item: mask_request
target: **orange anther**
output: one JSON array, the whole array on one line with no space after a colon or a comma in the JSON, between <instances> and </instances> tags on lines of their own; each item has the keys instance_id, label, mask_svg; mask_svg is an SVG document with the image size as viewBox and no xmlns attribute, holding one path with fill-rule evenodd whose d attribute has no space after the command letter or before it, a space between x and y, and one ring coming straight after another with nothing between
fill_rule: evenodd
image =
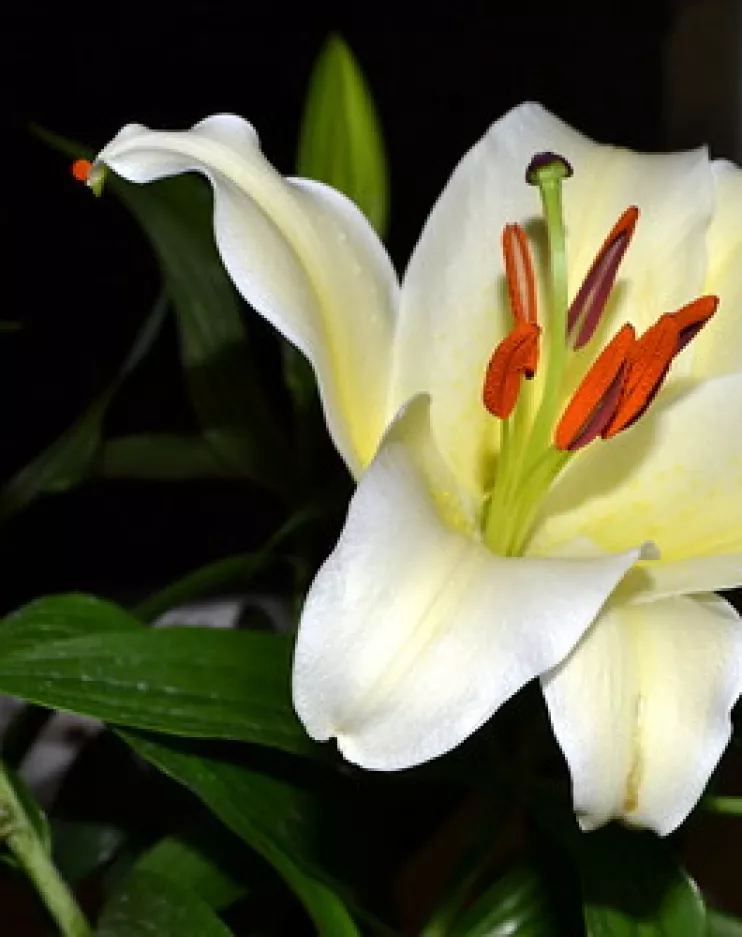
<instances>
[{"instance_id":1,"label":"orange anther","mask_svg":"<svg viewBox=\"0 0 742 937\"><path fill-rule=\"evenodd\" d=\"M634 327L627 324L620 329L598 357L577 389L562 416L557 427L554 440L556 447L563 451L574 451L586 445L602 433L606 425L611 419L621 392L628 359L636 340Z\"/></svg>"},{"instance_id":2,"label":"orange anther","mask_svg":"<svg viewBox=\"0 0 742 937\"><path fill-rule=\"evenodd\" d=\"M503 230L502 243L508 289L513 313L516 322L537 323L537 308L536 285L533 263L525 232L518 224L507 224Z\"/></svg>"},{"instance_id":3,"label":"orange anther","mask_svg":"<svg viewBox=\"0 0 742 937\"><path fill-rule=\"evenodd\" d=\"M88 159L77 159L72 163L71 168L72 174L77 181L85 183L88 181L89 175L93 164Z\"/></svg>"},{"instance_id":4,"label":"orange anther","mask_svg":"<svg viewBox=\"0 0 742 937\"><path fill-rule=\"evenodd\" d=\"M522 378L532 378L538 365L540 329L537 323L518 321L513 330L497 347L491 357L486 371L482 397L484 405L489 412L502 419L509 417L513 410L517 401Z\"/></svg>"},{"instance_id":5,"label":"orange anther","mask_svg":"<svg viewBox=\"0 0 742 937\"><path fill-rule=\"evenodd\" d=\"M627 428L643 415L656 396L667 374L673 359L695 336L716 311L718 298L706 295L673 313L665 314L639 338L629 356L625 378L616 410L602 434L607 440Z\"/></svg>"},{"instance_id":6,"label":"orange anther","mask_svg":"<svg viewBox=\"0 0 742 937\"><path fill-rule=\"evenodd\" d=\"M679 331L679 346L676 350L675 355L690 342L717 310L719 302L717 296L703 296L681 308L672 315L678 325Z\"/></svg>"}]
</instances>

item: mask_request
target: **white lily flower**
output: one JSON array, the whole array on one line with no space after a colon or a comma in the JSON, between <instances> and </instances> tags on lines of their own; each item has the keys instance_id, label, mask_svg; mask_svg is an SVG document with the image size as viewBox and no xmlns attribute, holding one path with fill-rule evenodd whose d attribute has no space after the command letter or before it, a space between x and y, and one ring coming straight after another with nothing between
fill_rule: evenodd
<instances>
[{"instance_id":1,"label":"white lily flower","mask_svg":"<svg viewBox=\"0 0 742 937\"><path fill-rule=\"evenodd\" d=\"M262 156L253 127L231 114L211 117L185 132L157 132L130 124L99 155L89 181L99 182L103 164L135 183L195 170L208 176L215 192L215 237L227 270L245 299L303 351L314 365L330 433L358 483L338 545L316 577L303 610L294 663L293 691L296 710L314 739L336 738L345 757L369 769L398 770L440 756L471 734L530 679L541 675L553 726L573 774L575 808L585 828L617 817L667 833L692 810L730 735L730 709L742 689L742 630L731 606L708 592L742 583L742 320L734 308L742 299L742 173L727 165L710 163L704 150L653 157L595 144L532 103L503 116L460 163L424 228L400 289L389 258L365 219L343 195L312 181L282 178ZM723 308L689 348L684 348L716 310L716 299ZM563 155L535 160L528 185L524 170L544 150ZM541 263L534 265L528 241L541 245ZM656 401L672 359L684 349ZM652 541L660 553L641 552Z\"/></svg>"}]
</instances>

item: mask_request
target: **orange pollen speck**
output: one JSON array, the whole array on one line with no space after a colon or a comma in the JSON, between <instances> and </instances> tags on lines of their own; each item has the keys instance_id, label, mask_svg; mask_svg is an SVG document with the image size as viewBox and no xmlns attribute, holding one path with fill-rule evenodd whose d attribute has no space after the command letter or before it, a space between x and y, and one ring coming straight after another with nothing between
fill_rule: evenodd
<instances>
[{"instance_id":1,"label":"orange pollen speck","mask_svg":"<svg viewBox=\"0 0 742 937\"><path fill-rule=\"evenodd\" d=\"M619 331L598 357L577 389L562 416L557 427L554 440L557 448L563 451L574 451L584 446L600 435L612 416L621 390L628 357L636 340L634 327L626 323Z\"/></svg>"},{"instance_id":2,"label":"orange pollen speck","mask_svg":"<svg viewBox=\"0 0 742 937\"><path fill-rule=\"evenodd\" d=\"M509 417L517 402L522 377L532 378L538 365L540 328L536 323L519 321L511 332L497 347L491 357L486 371L482 395L484 405L490 413L502 419Z\"/></svg>"},{"instance_id":3,"label":"orange pollen speck","mask_svg":"<svg viewBox=\"0 0 742 937\"><path fill-rule=\"evenodd\" d=\"M87 182L93 165L92 162L86 159L77 159L72 163L71 168L72 174L77 181L85 183Z\"/></svg>"}]
</instances>

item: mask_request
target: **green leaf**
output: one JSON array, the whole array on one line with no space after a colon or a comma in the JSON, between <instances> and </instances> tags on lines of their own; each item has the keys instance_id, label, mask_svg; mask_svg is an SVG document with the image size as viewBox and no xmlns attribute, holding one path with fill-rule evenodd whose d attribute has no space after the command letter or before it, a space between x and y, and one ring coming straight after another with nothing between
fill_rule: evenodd
<instances>
[{"instance_id":1,"label":"green leaf","mask_svg":"<svg viewBox=\"0 0 742 937\"><path fill-rule=\"evenodd\" d=\"M112 398L125 378L136 366L150 348L163 322L167 304L163 295L158 301L139 332L129 353L114 380L73 425L45 450L13 476L0 491L0 522L4 521L43 494L65 491L84 480L93 472L95 460L101 446L103 418Z\"/></svg>"},{"instance_id":2,"label":"green leaf","mask_svg":"<svg viewBox=\"0 0 742 937\"><path fill-rule=\"evenodd\" d=\"M86 594L69 593L49 596L34 600L0 620L0 657L25 648L33 649L56 641L90 635L138 630L144 627L142 622L115 604Z\"/></svg>"},{"instance_id":3,"label":"green leaf","mask_svg":"<svg viewBox=\"0 0 742 937\"><path fill-rule=\"evenodd\" d=\"M540 875L530 865L522 864L512 868L501 878L495 882L474 902L454 924L453 928L440 932L429 926L424 933L424 937L551 937L560 933L556 925L551 907Z\"/></svg>"},{"instance_id":4,"label":"green leaf","mask_svg":"<svg viewBox=\"0 0 742 937\"><path fill-rule=\"evenodd\" d=\"M110 626L130 616L104 603L91 603L91 633L49 640L49 623L58 628L64 617L49 618L53 599L33 604L42 614L36 622L26 609L22 619L32 622L28 630L19 634L18 616L0 624L0 691L47 707L75 712L114 723L192 737L239 739L304 754L317 752L292 710L289 693L289 675L292 640L287 636L268 633L200 628L148 629L127 624L127 630L113 631ZM78 600L71 628L79 629L81 607Z\"/></svg>"},{"instance_id":5,"label":"green leaf","mask_svg":"<svg viewBox=\"0 0 742 937\"><path fill-rule=\"evenodd\" d=\"M114 177L109 183L142 226L158 256L169 295L174 302L179 326L181 353L191 394L205 436L228 468L283 493L289 483L287 446L279 431L276 419L267 411L264 389L259 385L243 319L241 302L227 275L213 241L211 196L202 180L191 177L164 180L149 186L138 186Z\"/></svg>"},{"instance_id":6,"label":"green leaf","mask_svg":"<svg viewBox=\"0 0 742 937\"><path fill-rule=\"evenodd\" d=\"M184 480L221 477L230 477L230 472L206 440L198 437L184 437L162 434L148 435L132 435L106 441L102 446L97 465L98 473L107 478L131 478L151 480Z\"/></svg>"},{"instance_id":7,"label":"green leaf","mask_svg":"<svg viewBox=\"0 0 742 937\"><path fill-rule=\"evenodd\" d=\"M299 175L328 183L354 200L381 236L385 234L388 214L388 174L381 126L371 93L361 70L347 45L341 37L332 34L321 51L311 76L302 122L297 163Z\"/></svg>"},{"instance_id":8,"label":"green leaf","mask_svg":"<svg viewBox=\"0 0 742 937\"><path fill-rule=\"evenodd\" d=\"M653 834L611 826L595 832L571 836L568 848L576 861L582 883L585 921L588 937L702 937L706 932L706 919L704 902L695 884L679 865L665 843Z\"/></svg>"},{"instance_id":9,"label":"green leaf","mask_svg":"<svg viewBox=\"0 0 742 937\"><path fill-rule=\"evenodd\" d=\"M317 811L308 792L271 777L250 770L238 764L190 751L166 739L159 739L128 731L119 733L137 753L193 792L224 824L265 858L278 872L303 903L322 937L359 937L359 931L341 898L328 883L318 860L316 836Z\"/></svg>"},{"instance_id":10,"label":"green leaf","mask_svg":"<svg viewBox=\"0 0 742 937\"><path fill-rule=\"evenodd\" d=\"M288 448L275 418L269 413L242 316L243 304L226 273L215 246L212 227L212 200L205 181L191 176L168 179L148 185L135 185L109 172L105 188L114 192L138 221L157 254L168 296L172 299L178 322L181 354L191 395L204 435L222 461L226 474L238 474L284 494L290 483ZM72 157L90 155L87 148L36 126L35 133L49 145Z\"/></svg>"},{"instance_id":11,"label":"green leaf","mask_svg":"<svg viewBox=\"0 0 742 937\"><path fill-rule=\"evenodd\" d=\"M228 907L247 892L247 887L223 868L211 854L211 841L204 842L203 837L170 836L161 840L139 859L136 865L136 871L152 872L168 879L197 896L212 908L218 910Z\"/></svg>"},{"instance_id":12,"label":"green leaf","mask_svg":"<svg viewBox=\"0 0 742 937\"><path fill-rule=\"evenodd\" d=\"M707 924L706 937L742 937L742 919L732 917L712 909L707 909Z\"/></svg>"},{"instance_id":13,"label":"green leaf","mask_svg":"<svg viewBox=\"0 0 742 937\"><path fill-rule=\"evenodd\" d=\"M186 888L182 888L168 878L149 871L136 870L128 878L122 890L105 908L95 933L99 937L205 937L230 937L231 932L208 906L196 895Z\"/></svg>"}]
</instances>

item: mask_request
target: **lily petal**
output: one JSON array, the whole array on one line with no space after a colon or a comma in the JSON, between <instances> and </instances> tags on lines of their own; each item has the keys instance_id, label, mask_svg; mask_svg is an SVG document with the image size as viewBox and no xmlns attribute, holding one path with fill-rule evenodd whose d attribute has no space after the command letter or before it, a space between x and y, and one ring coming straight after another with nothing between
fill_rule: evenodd
<instances>
[{"instance_id":1,"label":"lily petal","mask_svg":"<svg viewBox=\"0 0 742 937\"><path fill-rule=\"evenodd\" d=\"M435 438L461 483L473 491L481 490L495 431L480 402L482 377L491 352L508 331L511 319L506 300L500 238L505 223L518 221L537 241L544 234L537 190L524 182L525 170L533 154L546 150L562 154L575 169L564 190L570 289L574 295L605 237L621 213L632 204L643 212L634 240L623 263L616 288L594 339L598 344L627 320L643 331L663 313L678 308L701 292L706 268L705 233L713 207L713 187L706 150L666 155L639 154L592 142L537 105L528 102L504 115L461 161L429 217L404 278L390 402L392 412L414 393L430 392L433 402L432 420ZM546 296L542 252L540 297Z\"/></svg>"},{"instance_id":2,"label":"lily petal","mask_svg":"<svg viewBox=\"0 0 742 937\"><path fill-rule=\"evenodd\" d=\"M716 206L707 237L708 259L709 266L703 292L720 296L721 304L717 316L694 342L696 353L693 370L699 378L742 371L742 320L738 312L742 306L742 265L739 260L742 253L742 226L740 222L740 206L742 202L742 170L728 161L715 161L712 165L715 186Z\"/></svg>"},{"instance_id":3,"label":"lily petal","mask_svg":"<svg viewBox=\"0 0 742 937\"><path fill-rule=\"evenodd\" d=\"M262 155L254 128L240 117L224 114L210 117L184 132L154 132L140 125L127 125L97 156L96 167L103 163L131 182L142 183L190 171L206 174L214 190L214 223L217 245L227 270L243 297L307 356L316 371L330 432L340 452L355 475L371 460L385 427L387 386L398 285L389 257L366 219L350 201L333 189L313 181L283 179Z\"/></svg>"},{"instance_id":4,"label":"lily petal","mask_svg":"<svg viewBox=\"0 0 742 937\"><path fill-rule=\"evenodd\" d=\"M582 559L506 558L493 555L467 530L467 508L431 439L428 400L414 399L391 428L374 460L359 482L339 543L317 576L306 601L296 648L293 679L294 704L310 735L320 741L335 737L344 757L369 769L400 770L436 757L460 744L528 681L565 657L591 622L610 593L639 555L638 548L614 555Z\"/></svg>"},{"instance_id":5,"label":"lily petal","mask_svg":"<svg viewBox=\"0 0 742 937\"><path fill-rule=\"evenodd\" d=\"M686 593L730 587L739 583L742 567L742 435L739 431L739 414L742 410L742 374L732 374L706 381L663 405L661 400L626 434L588 446L556 483L543 504L543 518L529 546L529 553L546 554L579 537L585 537L606 551L617 552L643 539L656 543L661 557L645 565L649 589L655 597L673 592Z\"/></svg>"},{"instance_id":6,"label":"lily petal","mask_svg":"<svg viewBox=\"0 0 742 937\"><path fill-rule=\"evenodd\" d=\"M583 829L592 829L615 817L654 830L661 835L669 834L688 816L701 794L731 735L730 711L742 690L742 626L734 609L721 598L710 596L676 597L649 604L622 606L612 600L564 663L541 679L556 737L566 757L572 778L575 809Z\"/></svg>"}]
</instances>

